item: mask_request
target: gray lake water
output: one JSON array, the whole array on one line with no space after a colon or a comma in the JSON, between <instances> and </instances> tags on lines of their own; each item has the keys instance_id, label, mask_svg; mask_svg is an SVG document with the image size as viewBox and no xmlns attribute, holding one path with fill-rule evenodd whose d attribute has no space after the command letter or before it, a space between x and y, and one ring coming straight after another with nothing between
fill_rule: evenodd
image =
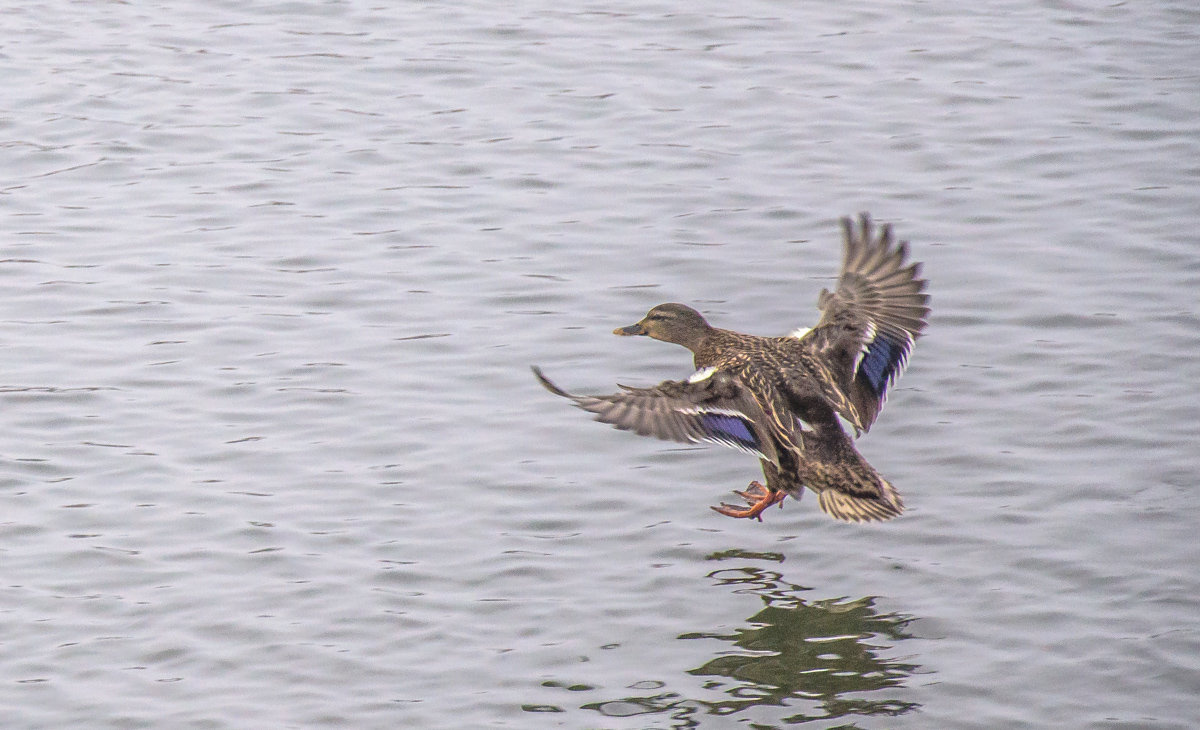
<instances>
[{"instance_id":1,"label":"gray lake water","mask_svg":"<svg viewBox=\"0 0 1200 730\"><path fill-rule=\"evenodd\" d=\"M72 3L55 0L3 12L0 218L0 709L9 728L785 728L1193 728L1200 725L1200 73L1200 7L1192 0L1132 3L1026 2L690 3L286 2ZM692 303L719 326L770 335L809 325L841 258L836 218L865 209L897 226L931 281L931 328L861 451L903 492L909 512L884 526L835 524L807 498L770 511L764 524L725 518L707 509L759 474L755 459L726 449L681 447L608 429L540 388L528 370L536 362L566 388L595 393L688 375L690 355L674 345L609 334L664 300Z\"/></svg>"}]
</instances>

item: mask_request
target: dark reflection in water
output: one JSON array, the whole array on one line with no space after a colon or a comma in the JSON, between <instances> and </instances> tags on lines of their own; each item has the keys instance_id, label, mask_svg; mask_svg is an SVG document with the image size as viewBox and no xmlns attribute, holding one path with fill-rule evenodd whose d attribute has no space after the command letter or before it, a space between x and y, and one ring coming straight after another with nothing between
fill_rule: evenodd
<instances>
[{"instance_id":1,"label":"dark reflection in water","mask_svg":"<svg viewBox=\"0 0 1200 730\"><path fill-rule=\"evenodd\" d=\"M667 715L672 728L701 728L705 719L747 712L752 727L761 729L818 721L843 720L837 727L853 727L852 716L896 716L913 710L919 705L895 699L896 690L919 666L888 657L897 642L910 637L904 630L915 617L876 612L872 597L807 601L800 596L811 589L786 582L779 572L751 566L716 570L708 575L718 587L761 597L763 608L745 620L745 626L726 632L702 631L680 635L681 640L719 640L729 644L702 665L687 672L703 679L704 699L685 697L659 682L643 682L630 688L645 690L618 700L583 705L610 717L650 714ZM762 714L770 715L778 725L763 722ZM728 559L736 555L722 554L710 559ZM758 560L777 558L769 555L757 555Z\"/></svg>"},{"instance_id":2,"label":"dark reflection in water","mask_svg":"<svg viewBox=\"0 0 1200 730\"><path fill-rule=\"evenodd\" d=\"M875 612L872 597L850 600L829 599L807 602L796 594L809 589L783 582L780 573L750 567L714 571L710 575L719 585L761 596L765 606L747 620L748 626L730 634L708 633L687 634L679 638L713 638L726 641L745 651L724 654L689 672L694 675L726 679L718 684L726 686L727 700L708 703L711 711L727 715L760 704L777 705L796 698L812 701L818 713L791 716L790 722L857 715L898 715L914 708L915 704L889 699L850 698L844 695L898 687L918 666L881 657L895 642L909 637L903 631L913 617Z\"/></svg>"}]
</instances>

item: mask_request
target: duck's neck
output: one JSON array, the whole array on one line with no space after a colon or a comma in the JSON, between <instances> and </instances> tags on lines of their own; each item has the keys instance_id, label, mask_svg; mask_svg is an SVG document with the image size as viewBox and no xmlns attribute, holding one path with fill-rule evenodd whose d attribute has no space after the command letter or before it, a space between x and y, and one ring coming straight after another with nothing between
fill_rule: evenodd
<instances>
[{"instance_id":1,"label":"duck's neck","mask_svg":"<svg viewBox=\"0 0 1200 730\"><path fill-rule=\"evenodd\" d=\"M709 327L706 331L699 332L695 338L686 343L680 343L693 352L695 367L700 368L713 366L718 360L722 349L721 342L726 331L716 328Z\"/></svg>"}]
</instances>

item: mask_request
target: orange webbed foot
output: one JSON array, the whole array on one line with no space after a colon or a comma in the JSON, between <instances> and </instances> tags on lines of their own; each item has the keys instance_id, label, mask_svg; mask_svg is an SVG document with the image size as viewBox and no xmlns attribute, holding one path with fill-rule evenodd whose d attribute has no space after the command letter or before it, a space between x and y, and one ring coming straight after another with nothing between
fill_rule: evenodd
<instances>
[{"instance_id":1,"label":"orange webbed foot","mask_svg":"<svg viewBox=\"0 0 1200 730\"><path fill-rule=\"evenodd\" d=\"M770 490L757 481L752 481L746 491L735 491L735 493L744 498L749 506L741 507L722 502L720 506L710 506L714 511L727 516L737 518L752 518L762 521L761 513L767 508L774 504L779 503L782 509L782 501L787 497L786 492Z\"/></svg>"}]
</instances>

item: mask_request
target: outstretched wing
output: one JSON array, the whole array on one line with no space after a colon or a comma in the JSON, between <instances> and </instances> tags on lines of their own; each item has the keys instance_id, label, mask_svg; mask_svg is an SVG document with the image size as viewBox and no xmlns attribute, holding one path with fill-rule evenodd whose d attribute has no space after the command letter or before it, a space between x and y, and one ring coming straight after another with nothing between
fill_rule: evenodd
<instances>
[{"instance_id":1,"label":"outstretched wing","mask_svg":"<svg viewBox=\"0 0 1200 730\"><path fill-rule=\"evenodd\" d=\"M907 264L907 242L895 242L890 225L881 226L877 236L869 216L863 212L857 222L843 217L844 257L836 291L823 290L817 302L823 314L816 327L803 337L833 367L835 379L853 408L840 408L839 412L861 432L869 430L886 400L889 388L903 371L915 342L924 330L929 310L925 279L920 278L920 263Z\"/></svg>"},{"instance_id":2,"label":"outstretched wing","mask_svg":"<svg viewBox=\"0 0 1200 730\"><path fill-rule=\"evenodd\" d=\"M775 464L779 462L776 447L767 428L763 410L746 386L735 375L713 368L702 368L685 381L666 381L650 388L621 387L623 391L609 395L575 395L558 388L535 366L533 372L544 387L554 394L571 399L579 407L594 414L596 420L643 435L685 443L709 442L722 444L755 454Z\"/></svg>"}]
</instances>

